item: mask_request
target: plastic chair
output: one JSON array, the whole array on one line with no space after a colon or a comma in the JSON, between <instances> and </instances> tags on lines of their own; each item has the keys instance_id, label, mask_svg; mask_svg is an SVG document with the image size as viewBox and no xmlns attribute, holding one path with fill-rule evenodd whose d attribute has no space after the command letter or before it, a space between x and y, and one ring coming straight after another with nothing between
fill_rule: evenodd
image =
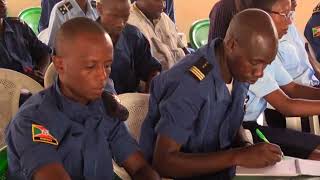
<instances>
[{"instance_id":1,"label":"plastic chair","mask_svg":"<svg viewBox=\"0 0 320 180\"><path fill-rule=\"evenodd\" d=\"M189 37L192 48L197 49L207 44L208 42L208 37L210 25L210 23L209 19L201 19L203 20L199 20L193 23L189 32Z\"/></svg>"},{"instance_id":2,"label":"plastic chair","mask_svg":"<svg viewBox=\"0 0 320 180\"><path fill-rule=\"evenodd\" d=\"M48 44L49 36L49 31L47 27L46 29L42 30L37 36L40 41L45 44Z\"/></svg>"},{"instance_id":3,"label":"plastic chair","mask_svg":"<svg viewBox=\"0 0 320 180\"><path fill-rule=\"evenodd\" d=\"M118 96L121 102L121 104L127 108L129 112L129 116L126 122L125 123L128 128L129 131L133 138L135 138L138 142L138 140L140 136L140 130L142 123L146 116L148 110L149 96L148 94L136 93L126 93ZM114 173L115 172L117 176L121 178L123 180L129 180L131 179L129 175L127 173L124 168L119 167L113 160Z\"/></svg>"},{"instance_id":4,"label":"plastic chair","mask_svg":"<svg viewBox=\"0 0 320 180\"><path fill-rule=\"evenodd\" d=\"M39 7L30 7L32 8L28 8L21 11L18 16L19 18L28 24L28 25L33 31L36 35L40 32L38 32L38 28L41 12L41 8Z\"/></svg>"},{"instance_id":5,"label":"plastic chair","mask_svg":"<svg viewBox=\"0 0 320 180\"><path fill-rule=\"evenodd\" d=\"M0 151L0 180L6 180L7 178L8 165L7 154L7 146L5 146L1 148Z\"/></svg>"},{"instance_id":6,"label":"plastic chair","mask_svg":"<svg viewBox=\"0 0 320 180\"><path fill-rule=\"evenodd\" d=\"M298 131L302 131L301 117L286 117L286 128L291 129ZM310 133L317 135L320 135L320 128L319 123L320 123L318 115L314 115L312 116L308 116L310 127ZM267 108L275 110L277 110L273 107L272 107L268 102L267 107Z\"/></svg>"},{"instance_id":7,"label":"plastic chair","mask_svg":"<svg viewBox=\"0 0 320 180\"><path fill-rule=\"evenodd\" d=\"M44 87L47 88L53 84L57 75L57 73L53 64L52 62L47 69L45 73L44 80Z\"/></svg>"},{"instance_id":8,"label":"plastic chair","mask_svg":"<svg viewBox=\"0 0 320 180\"><path fill-rule=\"evenodd\" d=\"M4 139L4 130L8 123L13 117L17 112L19 107L19 102L20 94L21 90L25 89L32 93L33 94L38 92L42 90L43 88L39 83L27 76L21 73L12 70L0 68L0 147L1 147L5 144Z\"/></svg>"},{"instance_id":9,"label":"plastic chair","mask_svg":"<svg viewBox=\"0 0 320 180\"><path fill-rule=\"evenodd\" d=\"M137 93L124 93L126 94L121 94L117 97L120 99L122 105L126 107L127 108L129 112L129 116L127 120L125 123L127 127L129 132L132 136L134 138L138 141L140 137L140 132L141 126L146 116L148 111L149 99L149 94ZM125 169L119 166L113 161L113 164L114 172L120 179L125 180L131 180L131 178L125 170ZM168 180L170 179L166 179L162 178L162 180Z\"/></svg>"}]
</instances>

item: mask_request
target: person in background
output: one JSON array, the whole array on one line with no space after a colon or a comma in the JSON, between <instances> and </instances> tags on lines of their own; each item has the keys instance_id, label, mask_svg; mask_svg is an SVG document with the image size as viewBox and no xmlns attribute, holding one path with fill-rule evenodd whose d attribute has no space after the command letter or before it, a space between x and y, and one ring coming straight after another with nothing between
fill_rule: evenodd
<instances>
[{"instance_id":1,"label":"person in background","mask_svg":"<svg viewBox=\"0 0 320 180\"><path fill-rule=\"evenodd\" d=\"M208 43L210 43L212 39L219 38L224 38L226 34L229 24L233 16L240 11L248 8L251 7L252 0L221 0L217 2L216 2L213 7L209 15L210 22L210 26L208 39Z\"/></svg>"},{"instance_id":2,"label":"person in background","mask_svg":"<svg viewBox=\"0 0 320 180\"><path fill-rule=\"evenodd\" d=\"M189 53L186 43L183 42L181 38L178 34L176 27L174 23L163 11L165 4L165 0L138 0L132 4L129 18L128 23L137 27L144 35L148 40L151 46L152 55L161 63L163 70L166 70L170 68L184 57L186 53Z\"/></svg>"},{"instance_id":3,"label":"person in background","mask_svg":"<svg viewBox=\"0 0 320 180\"><path fill-rule=\"evenodd\" d=\"M128 0L101 0L98 4L98 10L101 17L97 20L110 35L114 45L114 60L112 64L111 72L110 76L114 83L116 91L119 94L131 92L142 92L149 93L149 84L153 77L161 71L161 65L151 54L150 46L148 41L140 31L139 29L134 26L127 23L130 11L130 5ZM145 81L145 88L143 89L139 88L140 81Z\"/></svg>"},{"instance_id":4,"label":"person in background","mask_svg":"<svg viewBox=\"0 0 320 180\"><path fill-rule=\"evenodd\" d=\"M96 7L96 1L94 0L65 0L56 4L53 8L50 17L48 31L49 36L48 45L53 48L53 45L57 32L62 24L67 21L73 18L78 17L85 17L89 18L93 20L95 20L99 17Z\"/></svg>"},{"instance_id":5,"label":"person in background","mask_svg":"<svg viewBox=\"0 0 320 180\"><path fill-rule=\"evenodd\" d=\"M283 66L278 56L277 56L271 64L265 69L263 77L258 80L257 82L250 86L248 93L247 111L244 117L243 127L247 129L251 130L254 142L257 143L262 141L255 132L256 128L258 128L268 137L269 141L279 145L286 156L290 156L305 159L320 160L320 137L312 134L295 131L290 129L280 128L273 128L271 127L258 125L257 120L260 114L263 113L266 108L268 103L278 111L286 116L307 116L320 114L320 89L295 83L290 75ZM255 0L253 7L261 9L269 13L273 20L277 29L279 40L287 33L288 27L292 22L291 0Z\"/></svg>"},{"instance_id":6,"label":"person in background","mask_svg":"<svg viewBox=\"0 0 320 180\"><path fill-rule=\"evenodd\" d=\"M7 17L7 4L6 0L0 0L0 68L4 68L9 69L20 72L29 76L38 82L43 85L43 76L45 72L50 59L51 49L37 39L37 37L32 30L28 25L17 18Z\"/></svg>"},{"instance_id":7,"label":"person in background","mask_svg":"<svg viewBox=\"0 0 320 180\"><path fill-rule=\"evenodd\" d=\"M294 19L294 15L297 4L296 0L291 0L291 11L288 18L290 18L292 22L288 27L285 24L284 29L287 29L287 33L279 41L279 45L277 57L279 58L283 66L293 79L294 82L304 85L314 87L318 87L320 74L319 64L313 56L305 48L306 44L304 39L299 33L293 21ZM286 128L286 124L285 117L280 113L275 110L267 108L265 111L265 116L269 127ZM305 131L309 131L309 118L302 118L302 129ZM282 21L275 21L275 23L280 23L279 27Z\"/></svg>"},{"instance_id":8,"label":"person in background","mask_svg":"<svg viewBox=\"0 0 320 180\"><path fill-rule=\"evenodd\" d=\"M164 11L170 18L175 24L176 20L175 15L174 4L174 0L165 0L165 4L166 2L165 6ZM131 0L131 3L135 2L137 0Z\"/></svg>"},{"instance_id":9,"label":"person in background","mask_svg":"<svg viewBox=\"0 0 320 180\"><path fill-rule=\"evenodd\" d=\"M49 24L49 20L50 16L52 10L55 5L56 4L62 0L41 0L41 14L39 22L39 28L38 26L39 32L40 32L45 29L48 28Z\"/></svg>"},{"instance_id":10,"label":"person in background","mask_svg":"<svg viewBox=\"0 0 320 180\"><path fill-rule=\"evenodd\" d=\"M304 32L304 34L306 38L310 44L314 51L316 56L317 61L320 61L320 2L313 10L313 11L312 15L306 25Z\"/></svg>"},{"instance_id":11,"label":"person in background","mask_svg":"<svg viewBox=\"0 0 320 180\"><path fill-rule=\"evenodd\" d=\"M116 118L112 118L105 110L104 103L102 99L104 87L110 73L113 56L113 47L111 39L101 26L88 18L78 17L64 23L58 32L55 44L56 53L53 57L53 63L58 73L58 77L54 85L33 96L21 107L19 112L9 124L6 130L6 138L9 168L8 173L9 179L58 180L85 179L113 179L112 159L125 168L133 179L146 180L160 180L158 175L147 163L138 149L136 142L130 135L124 123ZM87 47L87 43L96 45Z\"/></svg>"}]
</instances>

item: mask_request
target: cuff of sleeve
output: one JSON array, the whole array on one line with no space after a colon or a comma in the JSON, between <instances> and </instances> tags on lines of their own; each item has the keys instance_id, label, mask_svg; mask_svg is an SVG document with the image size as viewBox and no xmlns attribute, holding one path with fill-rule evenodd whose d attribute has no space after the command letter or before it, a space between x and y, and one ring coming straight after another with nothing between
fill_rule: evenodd
<instances>
[{"instance_id":1,"label":"cuff of sleeve","mask_svg":"<svg viewBox=\"0 0 320 180\"><path fill-rule=\"evenodd\" d=\"M125 139L128 141L124 143L119 142L118 147L125 147L121 149L122 152L120 153L116 153L115 151L116 155L115 154L114 158L118 165L123 166L123 163L133 154L138 151L139 151L138 145L137 144L133 139L129 138L130 139Z\"/></svg>"},{"instance_id":2,"label":"cuff of sleeve","mask_svg":"<svg viewBox=\"0 0 320 180\"><path fill-rule=\"evenodd\" d=\"M185 144L187 140L189 137L191 129L189 131L178 126L174 126L172 123L168 123L168 121L163 121L165 120L161 119L160 120L156 127L155 128L156 133L159 134L164 135L172 139L178 143L179 144Z\"/></svg>"},{"instance_id":3,"label":"cuff of sleeve","mask_svg":"<svg viewBox=\"0 0 320 180\"><path fill-rule=\"evenodd\" d=\"M26 178L27 176L27 179L32 179L33 174L37 171L36 170L43 166L53 163L62 163L56 151L52 148L47 148L46 151L39 150L41 149L39 148L35 149L31 149L26 151L21 157L20 161L23 173Z\"/></svg>"}]
</instances>

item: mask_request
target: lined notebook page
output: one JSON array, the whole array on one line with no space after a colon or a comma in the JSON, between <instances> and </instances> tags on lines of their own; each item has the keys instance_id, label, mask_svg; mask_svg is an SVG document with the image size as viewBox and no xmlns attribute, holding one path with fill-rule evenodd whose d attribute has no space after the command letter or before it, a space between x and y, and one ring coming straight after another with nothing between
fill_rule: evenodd
<instances>
[{"instance_id":1,"label":"lined notebook page","mask_svg":"<svg viewBox=\"0 0 320 180\"><path fill-rule=\"evenodd\" d=\"M237 176L297 176L301 173L297 172L296 166L295 159L286 159L279 162L273 166L271 166L263 168L247 168L238 166L237 169L237 173L236 171Z\"/></svg>"},{"instance_id":2,"label":"lined notebook page","mask_svg":"<svg viewBox=\"0 0 320 180\"><path fill-rule=\"evenodd\" d=\"M298 172L303 175L318 176L320 176L320 161L307 160L301 159L296 159L297 163L296 162L297 170Z\"/></svg>"}]
</instances>

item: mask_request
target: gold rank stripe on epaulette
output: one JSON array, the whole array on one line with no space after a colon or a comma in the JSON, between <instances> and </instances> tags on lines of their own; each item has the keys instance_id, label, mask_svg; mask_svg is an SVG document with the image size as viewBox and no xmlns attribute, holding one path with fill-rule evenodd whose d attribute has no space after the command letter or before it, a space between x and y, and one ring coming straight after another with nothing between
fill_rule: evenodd
<instances>
[{"instance_id":1,"label":"gold rank stripe on epaulette","mask_svg":"<svg viewBox=\"0 0 320 180\"><path fill-rule=\"evenodd\" d=\"M64 15L68 12L73 8L72 4L69 2L68 2L64 4L59 7L58 9L62 14L63 15Z\"/></svg>"},{"instance_id":2,"label":"gold rank stripe on epaulette","mask_svg":"<svg viewBox=\"0 0 320 180\"><path fill-rule=\"evenodd\" d=\"M90 2L92 7L95 8L97 7L97 2L96 1L92 1Z\"/></svg>"},{"instance_id":3,"label":"gold rank stripe on epaulette","mask_svg":"<svg viewBox=\"0 0 320 180\"><path fill-rule=\"evenodd\" d=\"M313 9L313 13L317 13L320 12L320 3Z\"/></svg>"},{"instance_id":4,"label":"gold rank stripe on epaulette","mask_svg":"<svg viewBox=\"0 0 320 180\"><path fill-rule=\"evenodd\" d=\"M204 58L200 58L194 65L189 68L189 71L192 76L199 81L202 81L211 70L212 69L212 65L208 63L208 61Z\"/></svg>"},{"instance_id":5,"label":"gold rank stripe on epaulette","mask_svg":"<svg viewBox=\"0 0 320 180\"><path fill-rule=\"evenodd\" d=\"M40 125L34 124L32 124L32 138L33 142L38 142L50 144L58 146L57 145L59 144L56 138L51 135L49 131L44 127Z\"/></svg>"}]
</instances>

